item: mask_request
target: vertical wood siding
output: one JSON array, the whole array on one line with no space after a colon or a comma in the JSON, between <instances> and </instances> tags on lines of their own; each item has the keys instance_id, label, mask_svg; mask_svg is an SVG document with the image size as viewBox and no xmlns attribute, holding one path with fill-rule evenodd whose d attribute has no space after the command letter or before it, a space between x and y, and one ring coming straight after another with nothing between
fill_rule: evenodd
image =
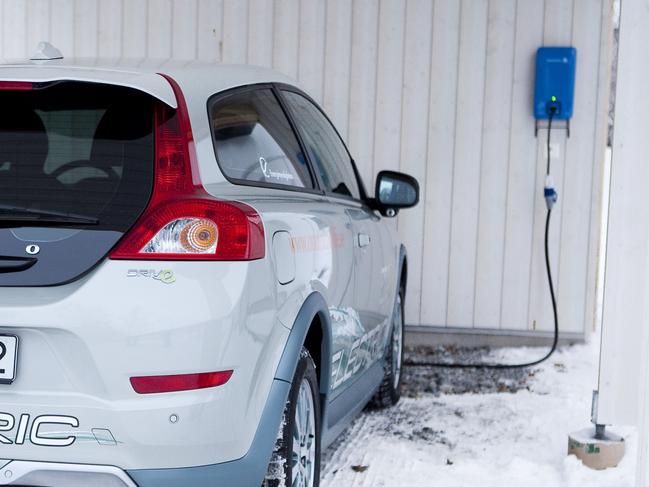
<instances>
[{"instance_id":1,"label":"vertical wood siding","mask_svg":"<svg viewBox=\"0 0 649 487\"><path fill-rule=\"evenodd\" d=\"M563 330L580 334L593 323L596 247L592 243L597 230L606 107L607 23L603 17L608 0L16 0L0 0L0 58L25 58L41 39L51 40L66 56L145 57L255 64L273 67L299 80L310 94L322 103L347 141L369 190L373 187L373 177L380 169L397 169L413 174L421 181L422 198L419 207L401 213L396 224L409 250L408 324L511 330L552 330L552 325L543 256L544 201L542 195L545 156L544 135L535 139L531 114L535 49L542 45L575 45L578 50L577 86L571 138L558 130L552 134L561 154L552 164L560 199L553 216L550 244Z\"/></svg>"}]
</instances>

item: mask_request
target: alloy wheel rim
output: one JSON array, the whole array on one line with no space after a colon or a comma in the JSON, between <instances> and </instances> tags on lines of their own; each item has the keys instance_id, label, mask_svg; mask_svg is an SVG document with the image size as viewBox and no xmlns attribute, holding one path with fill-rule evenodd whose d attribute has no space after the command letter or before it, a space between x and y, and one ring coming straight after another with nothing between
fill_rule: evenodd
<instances>
[{"instance_id":1,"label":"alloy wheel rim","mask_svg":"<svg viewBox=\"0 0 649 487\"><path fill-rule=\"evenodd\" d=\"M402 348L403 334L403 326L402 305L401 296L398 294L396 305L392 337L392 366L393 386L396 391L399 384L401 372L403 347Z\"/></svg>"},{"instance_id":2,"label":"alloy wheel rim","mask_svg":"<svg viewBox=\"0 0 649 487\"><path fill-rule=\"evenodd\" d=\"M305 377L301 382L295 409L293 434L292 463L292 487L310 487L314 485L316 442L315 415L314 400L310 384Z\"/></svg>"}]
</instances>

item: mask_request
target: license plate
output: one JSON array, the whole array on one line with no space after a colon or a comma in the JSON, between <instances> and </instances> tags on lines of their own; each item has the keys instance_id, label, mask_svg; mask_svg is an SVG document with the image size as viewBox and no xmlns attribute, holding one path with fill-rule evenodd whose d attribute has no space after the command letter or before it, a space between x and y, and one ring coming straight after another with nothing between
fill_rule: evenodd
<instances>
[{"instance_id":1,"label":"license plate","mask_svg":"<svg viewBox=\"0 0 649 487\"><path fill-rule=\"evenodd\" d=\"M17 354L18 346L18 337L11 335L0 335L0 384L9 384L14 381L16 373Z\"/></svg>"}]
</instances>

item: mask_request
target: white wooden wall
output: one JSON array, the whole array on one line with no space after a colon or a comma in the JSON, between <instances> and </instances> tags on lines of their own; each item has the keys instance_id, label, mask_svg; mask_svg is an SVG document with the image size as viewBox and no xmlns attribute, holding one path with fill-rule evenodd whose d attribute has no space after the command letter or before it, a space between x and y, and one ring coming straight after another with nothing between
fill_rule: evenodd
<instances>
[{"instance_id":1,"label":"white wooden wall","mask_svg":"<svg viewBox=\"0 0 649 487\"><path fill-rule=\"evenodd\" d=\"M408 245L410 265L406 319L410 324L512 330L550 330L552 326L542 250L544 221L542 141L534 138L531 114L534 54L537 46L571 44L578 48L577 85L572 137L568 139L557 130L554 140L560 142L560 158L553 163L560 199L553 220L551 243L563 329L581 334L592 323L597 234L606 106L608 0L97 0L0 0L0 57L22 57L31 52L39 40L48 39L69 56L177 58L271 66L295 78L326 108L352 149L368 188L376 171L390 167L414 174L422 184L422 203L415 209L402 213L397 224Z\"/></svg>"}]
</instances>

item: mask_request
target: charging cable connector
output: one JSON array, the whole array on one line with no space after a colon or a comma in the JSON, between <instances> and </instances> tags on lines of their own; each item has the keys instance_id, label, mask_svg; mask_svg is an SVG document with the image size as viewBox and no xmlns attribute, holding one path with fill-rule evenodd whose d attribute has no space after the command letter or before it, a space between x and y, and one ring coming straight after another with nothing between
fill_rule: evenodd
<instances>
[{"instance_id":1,"label":"charging cable connector","mask_svg":"<svg viewBox=\"0 0 649 487\"><path fill-rule=\"evenodd\" d=\"M558 198L558 194L554 186L553 180L551 175L546 175L545 181L544 192L544 196L546 203L547 209L550 210L552 209Z\"/></svg>"}]
</instances>

